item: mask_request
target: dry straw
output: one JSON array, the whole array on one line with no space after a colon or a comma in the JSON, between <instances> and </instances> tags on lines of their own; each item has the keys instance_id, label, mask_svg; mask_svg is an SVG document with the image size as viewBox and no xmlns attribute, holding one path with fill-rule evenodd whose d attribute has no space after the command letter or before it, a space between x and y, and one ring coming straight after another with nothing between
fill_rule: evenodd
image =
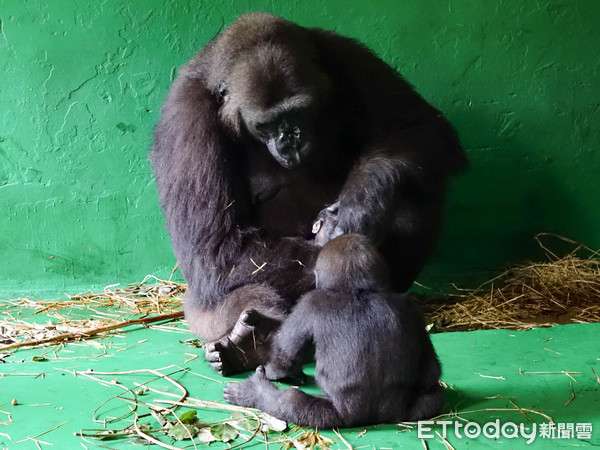
<instances>
[{"instance_id":1,"label":"dry straw","mask_svg":"<svg viewBox=\"0 0 600 450\"><path fill-rule=\"evenodd\" d=\"M473 291L462 291L451 303L439 304L430 304L426 306L427 315L438 331L446 331L507 328L521 330L557 324L600 322L600 262L597 252L571 240L555 235L544 233L536 236L536 240L549 257L549 263L530 263L513 267ZM562 258L558 256L543 244L542 238L553 237L573 246L574 250Z\"/></svg>"},{"instance_id":2,"label":"dry straw","mask_svg":"<svg viewBox=\"0 0 600 450\"><path fill-rule=\"evenodd\" d=\"M23 347L35 347L91 338L109 332L136 325L148 326L149 324L183 318L181 307L181 298L186 289L186 285L167 280L161 280L148 275L142 282L122 287L115 285L109 286L99 293L90 292L74 295L64 300L43 300L21 299L1 302L5 309L0 315L0 352L12 350ZM39 321L34 317L42 314L50 320ZM23 320L21 312L26 312L33 317Z\"/></svg>"}]
</instances>

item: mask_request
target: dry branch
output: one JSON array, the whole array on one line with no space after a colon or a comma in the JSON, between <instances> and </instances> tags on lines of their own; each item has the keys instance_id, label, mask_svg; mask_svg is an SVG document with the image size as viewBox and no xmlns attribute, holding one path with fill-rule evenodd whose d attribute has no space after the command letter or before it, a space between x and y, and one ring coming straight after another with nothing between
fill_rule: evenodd
<instances>
[{"instance_id":1,"label":"dry branch","mask_svg":"<svg viewBox=\"0 0 600 450\"><path fill-rule=\"evenodd\" d=\"M0 347L0 351L5 351L23 347L31 346L33 347L53 343L60 343L73 340L79 340L91 337L96 335L102 333L130 326L137 325L147 326L149 324L157 322L173 320L183 318L183 311L177 311L169 313L151 317L126 320L115 324L90 329L83 332L68 332L59 335L37 340L30 340L16 343Z\"/></svg>"}]
</instances>

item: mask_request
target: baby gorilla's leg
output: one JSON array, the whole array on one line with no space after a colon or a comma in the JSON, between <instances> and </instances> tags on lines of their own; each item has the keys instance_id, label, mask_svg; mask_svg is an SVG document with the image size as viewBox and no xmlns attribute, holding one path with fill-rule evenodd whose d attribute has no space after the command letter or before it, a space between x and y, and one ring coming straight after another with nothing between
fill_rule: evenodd
<instances>
[{"instance_id":1,"label":"baby gorilla's leg","mask_svg":"<svg viewBox=\"0 0 600 450\"><path fill-rule=\"evenodd\" d=\"M429 419L438 415L441 413L445 402L445 395L444 390L441 385L436 384L429 390L423 393L415 399L413 404L410 409L408 416L409 417L402 420L415 421Z\"/></svg>"},{"instance_id":2,"label":"baby gorilla's leg","mask_svg":"<svg viewBox=\"0 0 600 450\"><path fill-rule=\"evenodd\" d=\"M303 426L318 428L332 428L346 425L332 403L330 399L323 397L317 397L307 394L296 388L281 390L274 386L267 378L263 367L259 366L254 374L247 381L235 383L228 383L223 393L225 400L230 403L242 406L257 408L277 418Z\"/></svg>"},{"instance_id":3,"label":"baby gorilla's leg","mask_svg":"<svg viewBox=\"0 0 600 450\"><path fill-rule=\"evenodd\" d=\"M263 404L265 399L275 397L279 391L266 377L263 366L258 366L254 374L249 378L242 382L232 382L227 384L224 389L223 394L224 398L227 402L241 406L257 408L261 409L259 405Z\"/></svg>"}]
</instances>

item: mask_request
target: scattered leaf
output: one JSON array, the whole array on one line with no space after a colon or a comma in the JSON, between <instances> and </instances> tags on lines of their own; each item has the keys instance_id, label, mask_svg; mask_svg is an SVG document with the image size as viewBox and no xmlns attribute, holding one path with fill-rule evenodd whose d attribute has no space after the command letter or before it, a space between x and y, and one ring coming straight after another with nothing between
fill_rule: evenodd
<instances>
[{"instance_id":1,"label":"scattered leaf","mask_svg":"<svg viewBox=\"0 0 600 450\"><path fill-rule=\"evenodd\" d=\"M196 436L196 439L200 441L202 443L209 444L212 442L216 441L216 439L212 434L210 428L211 427L204 427L202 428L201 428Z\"/></svg>"},{"instance_id":2,"label":"scattered leaf","mask_svg":"<svg viewBox=\"0 0 600 450\"><path fill-rule=\"evenodd\" d=\"M179 421L175 423L169 428L168 435L177 440L183 440L192 439L198 435L203 429L211 427L210 425L203 422L198 419L196 410L189 410L179 416ZM168 428L170 424L166 423L164 426ZM212 440L218 440L217 438Z\"/></svg>"},{"instance_id":3,"label":"scattered leaf","mask_svg":"<svg viewBox=\"0 0 600 450\"><path fill-rule=\"evenodd\" d=\"M142 422L144 423L139 423L138 426L139 429L144 432L150 432L152 429L150 422ZM134 431L135 429L135 427L133 425L128 428L133 428Z\"/></svg>"},{"instance_id":4,"label":"scattered leaf","mask_svg":"<svg viewBox=\"0 0 600 450\"><path fill-rule=\"evenodd\" d=\"M192 439L198 434L202 427L200 427L195 424L184 424L178 423L171 427L168 432L168 435L179 441L182 440Z\"/></svg>"},{"instance_id":5,"label":"scattered leaf","mask_svg":"<svg viewBox=\"0 0 600 450\"><path fill-rule=\"evenodd\" d=\"M105 430L98 432L94 437L102 441L107 441L121 439L129 435L127 434L129 433L124 433L123 431L117 430Z\"/></svg>"},{"instance_id":6,"label":"scattered leaf","mask_svg":"<svg viewBox=\"0 0 600 450\"><path fill-rule=\"evenodd\" d=\"M286 448L289 449L293 447L303 449L327 449L333 442L333 440L321 435L316 431L306 431L304 434L296 438L291 442L287 442Z\"/></svg>"},{"instance_id":7,"label":"scattered leaf","mask_svg":"<svg viewBox=\"0 0 600 450\"><path fill-rule=\"evenodd\" d=\"M159 424L164 428L170 428L173 424L169 421L164 412L159 412L151 410L150 413Z\"/></svg>"},{"instance_id":8,"label":"scattered leaf","mask_svg":"<svg viewBox=\"0 0 600 450\"><path fill-rule=\"evenodd\" d=\"M235 410L232 414L231 419L227 421L233 427L240 430L253 432L257 429L258 425L258 421L253 417L249 416Z\"/></svg>"},{"instance_id":9,"label":"scattered leaf","mask_svg":"<svg viewBox=\"0 0 600 450\"><path fill-rule=\"evenodd\" d=\"M215 424L210 427L210 431L213 436L219 441L225 442L229 442L235 439L239 434L237 430L233 426L228 423L223 423L221 424Z\"/></svg>"},{"instance_id":10,"label":"scattered leaf","mask_svg":"<svg viewBox=\"0 0 600 450\"><path fill-rule=\"evenodd\" d=\"M194 423L199 421L197 418L197 411L195 410L189 410L180 415L179 418L180 421L185 424L194 424Z\"/></svg>"},{"instance_id":11,"label":"scattered leaf","mask_svg":"<svg viewBox=\"0 0 600 450\"><path fill-rule=\"evenodd\" d=\"M180 340L179 342L188 346L196 348L204 348L206 344L202 341L198 339L191 338L182 341Z\"/></svg>"}]
</instances>

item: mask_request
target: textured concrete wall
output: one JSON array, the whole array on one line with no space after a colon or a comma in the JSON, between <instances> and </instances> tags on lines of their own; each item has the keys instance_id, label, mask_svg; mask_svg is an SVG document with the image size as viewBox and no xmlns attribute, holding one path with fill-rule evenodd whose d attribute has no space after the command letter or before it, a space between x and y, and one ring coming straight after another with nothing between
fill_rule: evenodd
<instances>
[{"instance_id":1,"label":"textured concrete wall","mask_svg":"<svg viewBox=\"0 0 600 450\"><path fill-rule=\"evenodd\" d=\"M458 129L471 160L471 170L451 185L445 231L438 252L421 281L429 285L445 279L468 280L523 258L539 258L531 237L538 231L554 231L600 248L600 148L600 2L595 0L466 2L461 0L435 1L324 1L284 2L147 0L143 2L55 0L51 2L0 0L0 292L31 290L71 291L110 283L135 281L150 273L167 277L175 263L161 216L147 158L153 127L166 91L178 68L222 27L247 10L267 10L308 26L330 28L363 41L402 73L426 98L443 110Z\"/></svg>"}]
</instances>

